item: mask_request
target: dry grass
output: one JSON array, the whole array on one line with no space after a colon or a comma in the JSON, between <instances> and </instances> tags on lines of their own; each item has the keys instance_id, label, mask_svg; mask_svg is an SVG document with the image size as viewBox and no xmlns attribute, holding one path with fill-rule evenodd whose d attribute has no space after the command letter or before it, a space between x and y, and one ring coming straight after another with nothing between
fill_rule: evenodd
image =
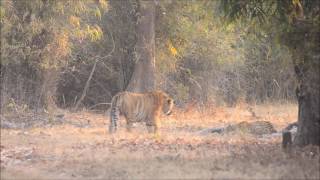
<instances>
[{"instance_id":1,"label":"dry grass","mask_svg":"<svg viewBox=\"0 0 320 180\"><path fill-rule=\"evenodd\" d=\"M295 149L290 152L285 152L280 148L281 137L275 137L268 139L264 139L244 134L216 135L200 136L195 133L204 128L224 125L241 121L267 120L272 122L278 130L284 128L287 124L296 120L297 116L297 107L293 104L276 105L272 104L250 107L242 103L235 108L212 107L200 110L191 106L183 110L176 110L172 116L162 118L161 135L158 139L147 133L145 127L139 124L134 128L133 133L125 133L124 122L120 122L120 129L118 133L112 136L107 134L108 118L103 115L88 112L72 113L66 113L64 123L48 127L43 127L24 129L1 129L1 179L147 179L182 179L225 178L242 179L246 178L261 179L319 179L319 147L307 147L303 149Z\"/></svg>"}]
</instances>

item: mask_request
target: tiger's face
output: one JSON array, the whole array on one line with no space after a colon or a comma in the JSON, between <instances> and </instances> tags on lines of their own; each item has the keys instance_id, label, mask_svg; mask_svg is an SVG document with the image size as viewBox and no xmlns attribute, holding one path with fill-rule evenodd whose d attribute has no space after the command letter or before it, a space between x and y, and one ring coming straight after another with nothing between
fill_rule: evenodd
<instances>
[{"instance_id":1,"label":"tiger's face","mask_svg":"<svg viewBox=\"0 0 320 180\"><path fill-rule=\"evenodd\" d=\"M162 105L162 110L164 114L169 115L172 113L172 109L174 105L174 100L168 96L166 95L164 99L163 106Z\"/></svg>"}]
</instances>

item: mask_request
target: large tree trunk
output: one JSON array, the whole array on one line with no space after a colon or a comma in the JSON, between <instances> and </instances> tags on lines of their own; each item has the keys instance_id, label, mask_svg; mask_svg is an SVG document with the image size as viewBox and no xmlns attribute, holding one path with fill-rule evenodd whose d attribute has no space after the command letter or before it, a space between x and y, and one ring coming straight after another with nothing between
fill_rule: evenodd
<instances>
[{"instance_id":1,"label":"large tree trunk","mask_svg":"<svg viewBox=\"0 0 320 180\"><path fill-rule=\"evenodd\" d=\"M298 132L296 137L294 143L300 146L304 146L309 144L320 145L320 99L319 101L320 95L319 91L320 87L320 81L319 66L320 60L318 57L317 60L314 60L312 64L313 67L309 67L306 72L302 76L300 82L300 86L297 90L298 103L299 107L298 120Z\"/></svg>"},{"instance_id":2,"label":"large tree trunk","mask_svg":"<svg viewBox=\"0 0 320 180\"><path fill-rule=\"evenodd\" d=\"M144 92L154 90L155 86L155 23L155 2L152 0L139 0L139 10L140 16L137 21L137 42L135 47L136 51L135 58L135 65L133 74L127 88L128 91L137 92Z\"/></svg>"},{"instance_id":3,"label":"large tree trunk","mask_svg":"<svg viewBox=\"0 0 320 180\"><path fill-rule=\"evenodd\" d=\"M123 0L111 0L109 1L111 8L109 12L115 16L106 16L106 18L110 18L110 22L114 30L112 33L114 37L115 46L118 47L113 54L118 60L120 69L119 73L117 86L112 88L112 92L115 93L119 91L122 91L126 89L129 83L133 73L134 67L134 63L133 59L135 51L135 47L137 39L136 35L137 13L136 13L138 9L135 5L135 1Z\"/></svg>"},{"instance_id":4,"label":"large tree trunk","mask_svg":"<svg viewBox=\"0 0 320 180\"><path fill-rule=\"evenodd\" d=\"M304 57L304 64L296 66L296 73L300 84L297 89L298 107L299 110L298 115L298 132L296 137L294 143L300 146L304 146L310 144L320 145L320 84L320 54L316 55L310 55L306 54Z\"/></svg>"},{"instance_id":5,"label":"large tree trunk","mask_svg":"<svg viewBox=\"0 0 320 180\"><path fill-rule=\"evenodd\" d=\"M299 86L297 89L297 96L299 109L298 116L298 131L294 141L295 145L304 146L309 144L320 145L320 42L319 44L320 33L318 29L314 25L304 21L300 21L295 24L295 31L291 34L289 34L291 40L290 40L288 45L291 49L295 66L295 71L299 82Z\"/></svg>"}]
</instances>

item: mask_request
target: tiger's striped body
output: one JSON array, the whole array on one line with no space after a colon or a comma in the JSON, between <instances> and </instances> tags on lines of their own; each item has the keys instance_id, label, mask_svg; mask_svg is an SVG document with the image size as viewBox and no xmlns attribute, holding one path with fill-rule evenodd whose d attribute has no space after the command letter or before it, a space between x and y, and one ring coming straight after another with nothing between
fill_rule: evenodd
<instances>
[{"instance_id":1,"label":"tiger's striped body","mask_svg":"<svg viewBox=\"0 0 320 180\"><path fill-rule=\"evenodd\" d=\"M162 110L166 114L170 115L173 105L173 100L165 93L161 91L154 91L152 92L144 93L120 92L114 96L111 103L110 120L109 132L112 133L117 130L117 121L119 120L119 116L122 115L125 117L127 124L127 130L130 131L133 123L138 122L143 122L147 125L149 132L154 131L152 132L157 132L159 123L159 117Z\"/></svg>"},{"instance_id":2,"label":"tiger's striped body","mask_svg":"<svg viewBox=\"0 0 320 180\"><path fill-rule=\"evenodd\" d=\"M271 134L276 132L276 131L272 124L268 121L256 121L252 122L242 121L242 122L224 127L220 128L216 128L211 131L211 133L221 133L240 132L248 133L252 134L257 135Z\"/></svg>"}]
</instances>

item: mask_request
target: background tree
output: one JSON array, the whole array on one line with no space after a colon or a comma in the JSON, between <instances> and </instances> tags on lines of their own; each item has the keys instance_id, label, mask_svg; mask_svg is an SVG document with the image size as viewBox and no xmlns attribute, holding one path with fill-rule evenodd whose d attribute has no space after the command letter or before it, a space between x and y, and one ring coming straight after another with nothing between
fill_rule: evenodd
<instances>
[{"instance_id":1,"label":"background tree","mask_svg":"<svg viewBox=\"0 0 320 180\"><path fill-rule=\"evenodd\" d=\"M100 27L91 24L87 21L87 17L93 17L98 19L101 14L100 11L106 8L106 4L101 1L98 3L95 1L53 1L46 0L42 1L24 1L6 0L1 2L1 78L2 82L1 91L2 106L13 101L18 104L23 104L31 108L39 108L43 107L52 112L56 107L56 93L61 73L61 68L68 64L74 43L89 41L95 41L101 38L102 34Z\"/></svg>"},{"instance_id":2,"label":"background tree","mask_svg":"<svg viewBox=\"0 0 320 180\"><path fill-rule=\"evenodd\" d=\"M263 103L273 101L293 101L295 97L293 88L297 82L292 76L293 72L291 57L286 47L272 40L272 36L268 36L262 32L258 39L246 26L239 24L232 24L225 27L218 14L219 4L215 1L207 0L205 1L157 1L155 8L155 45L157 49L155 53L155 75L157 88L165 90L175 97L177 105L182 107L192 102L201 106L212 103L219 105L236 105L240 100L252 103ZM73 107L81 96L84 87L97 58L103 58L98 62L89 87L80 107L105 109L105 102L110 102L112 96L116 93L126 89L131 79L134 70L134 66L139 67L137 59L138 35L137 31L140 26L136 24L140 17L139 8L139 1L133 0L125 0L121 1L111 0L109 4L109 10L101 15L101 20L90 17L90 22L99 26L104 35L99 41L77 44L71 53L71 58L63 69L63 73L58 86L58 104L63 107ZM109 57L108 54L113 48L114 44L114 52Z\"/></svg>"},{"instance_id":3,"label":"background tree","mask_svg":"<svg viewBox=\"0 0 320 180\"><path fill-rule=\"evenodd\" d=\"M39 21L31 21L32 26L27 23L22 23L23 19L16 19L17 9L22 12L29 8L29 2L8 0L1 2L1 63L2 67L1 76L1 109L11 109L12 104L31 108L36 107L41 108L45 107L44 94L50 94L48 99L62 108L83 108L105 110L113 95L120 91L140 87L136 91L147 91L148 86L166 91L175 98L178 107L183 107L189 104L195 104L201 107L213 104L220 106L234 106L241 102L249 103L284 102L295 100L295 92L293 88L297 85L297 81L293 76L293 63L288 47L278 41L275 37L279 35L277 26L265 26L264 31L253 23L249 25L240 22L232 23L226 26L219 12L220 7L218 1L207 0L197 1L140 1L136 0L84 1L36 1L31 5L40 8L47 7L46 16ZM154 6L154 21L152 26L151 19L143 21L141 4L148 6ZM34 41L34 47L27 43L31 37L45 37L49 40L43 48L37 49L35 47L43 41ZM36 23L44 24L40 29L50 32L51 36L40 36L41 32L33 34L29 33L37 29ZM149 48L143 48L147 33L143 32L150 30ZM45 52L49 54L41 57L29 52L35 52ZM45 61L56 65L46 69L43 65ZM44 75L47 70L52 70L53 75ZM145 78L153 79L147 86ZM44 51L48 47L52 47L51 51ZM34 12L33 19L38 16ZM16 40L15 36L23 38ZM153 32L154 39L150 38ZM140 75L148 72L149 75ZM29 17L26 12L25 18Z\"/></svg>"},{"instance_id":4,"label":"background tree","mask_svg":"<svg viewBox=\"0 0 320 180\"><path fill-rule=\"evenodd\" d=\"M296 84L293 71L291 58L287 47L279 43L265 33L261 31L258 39L256 34L250 33L255 26L248 27L240 23L234 23L226 26L224 22L219 16L219 5L218 1L205 0L201 1L161 1L157 9L156 28L156 64L158 85L161 89L165 89L176 97L178 106L183 106L191 101L196 102L200 105L214 103L218 105L225 105L234 106L240 101L252 103L262 103L281 100L295 100L295 95L292 89Z\"/></svg>"},{"instance_id":5,"label":"background tree","mask_svg":"<svg viewBox=\"0 0 320 180\"><path fill-rule=\"evenodd\" d=\"M135 48L135 55L134 59L135 61L134 70L130 81L127 88L128 91L139 92L144 92L154 90L155 86L155 2L152 0L138 0L138 10L137 29L136 34L137 32L137 42Z\"/></svg>"},{"instance_id":6,"label":"background tree","mask_svg":"<svg viewBox=\"0 0 320 180\"><path fill-rule=\"evenodd\" d=\"M228 1L221 1L223 9L226 14L226 17L231 20L236 20L240 19L250 23L257 23L268 32L271 33L273 29L282 37L281 42L287 46L291 52L295 70L299 85L296 91L299 107L298 124L299 122L298 134L295 140L295 144L303 146L310 144L320 144L320 75L319 77L320 69L320 46L319 42L320 34L319 29L320 25L319 6L320 6L319 1L299 0L271 1L264 1L260 0L246 1L226 0Z\"/></svg>"}]
</instances>

